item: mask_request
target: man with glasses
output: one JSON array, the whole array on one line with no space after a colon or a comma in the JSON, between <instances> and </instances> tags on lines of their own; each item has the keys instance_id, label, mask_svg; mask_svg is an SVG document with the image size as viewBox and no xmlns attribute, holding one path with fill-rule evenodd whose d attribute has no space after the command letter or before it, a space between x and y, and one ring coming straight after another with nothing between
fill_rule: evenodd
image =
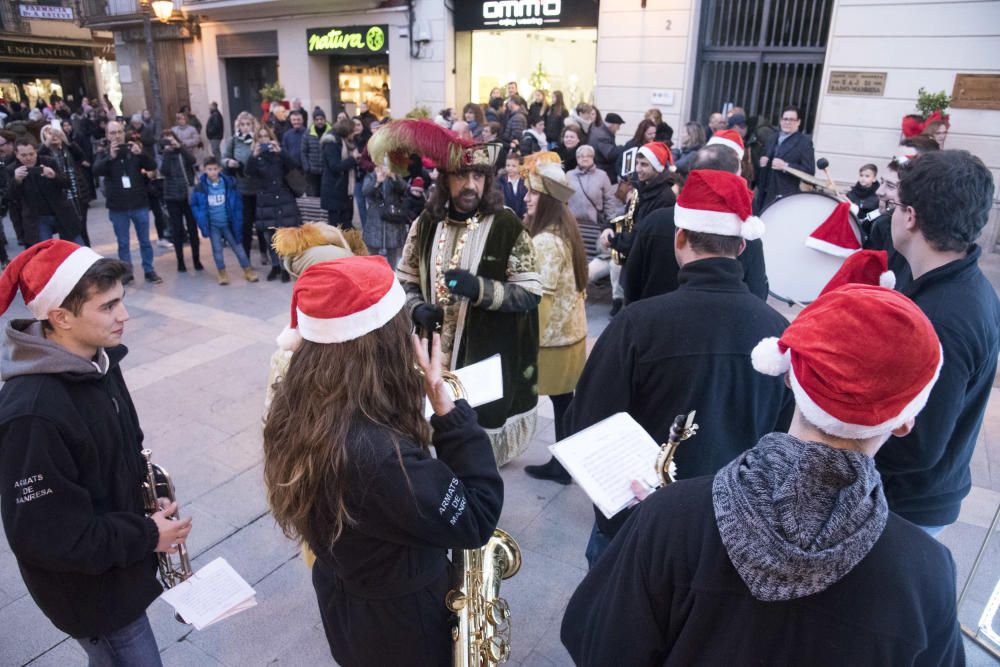
<instances>
[{"instance_id":1,"label":"man with glasses","mask_svg":"<svg viewBox=\"0 0 1000 667\"><path fill-rule=\"evenodd\" d=\"M1000 348L1000 300L978 265L982 249L975 243L988 219L994 195L993 176L980 159L965 151L950 150L925 153L898 166L898 187L893 189L888 179L880 189L892 211L890 229L894 250L907 260L913 279L897 289L914 301L929 318L941 342L943 361L940 376L913 431L905 437L891 437L875 459L882 479L889 508L933 536L958 519L961 502L971 489L970 463L993 385Z\"/></svg>"},{"instance_id":2,"label":"man with glasses","mask_svg":"<svg viewBox=\"0 0 1000 667\"><path fill-rule=\"evenodd\" d=\"M791 105L784 107L780 117L780 132L765 146L765 155L760 158L759 165L762 169L758 182L758 191L755 200L755 212L761 211L777 198L790 195L799 191L800 182L798 178L785 171L789 167L802 171L811 175L815 174L815 158L813 145L810 137L800 132L801 120L801 113L798 107Z\"/></svg>"}]
</instances>

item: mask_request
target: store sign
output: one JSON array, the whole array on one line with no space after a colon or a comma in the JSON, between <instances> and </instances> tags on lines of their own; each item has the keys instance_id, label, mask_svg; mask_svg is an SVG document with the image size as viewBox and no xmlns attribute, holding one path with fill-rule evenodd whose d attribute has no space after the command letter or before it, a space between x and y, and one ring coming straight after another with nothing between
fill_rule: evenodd
<instances>
[{"instance_id":1,"label":"store sign","mask_svg":"<svg viewBox=\"0 0 1000 667\"><path fill-rule=\"evenodd\" d=\"M308 50L309 54L328 54L351 55L384 54L388 53L387 35L388 31L388 25L374 25L370 26L346 26L329 28L307 29Z\"/></svg>"},{"instance_id":2,"label":"store sign","mask_svg":"<svg viewBox=\"0 0 1000 667\"><path fill-rule=\"evenodd\" d=\"M828 94L835 94L865 96L884 96L887 72L865 72L831 71L827 90Z\"/></svg>"},{"instance_id":3,"label":"store sign","mask_svg":"<svg viewBox=\"0 0 1000 667\"><path fill-rule=\"evenodd\" d=\"M598 27L598 0L466 0L455 4L455 29L459 31L476 30L565 28L580 27Z\"/></svg>"},{"instance_id":4,"label":"store sign","mask_svg":"<svg viewBox=\"0 0 1000 667\"><path fill-rule=\"evenodd\" d=\"M93 59L93 50L89 47L65 45L16 42L0 40L0 58L43 60L66 60L85 61Z\"/></svg>"},{"instance_id":5,"label":"store sign","mask_svg":"<svg viewBox=\"0 0 1000 667\"><path fill-rule=\"evenodd\" d=\"M65 20L70 21L74 20L74 16L72 7L51 6L46 5L24 4L19 4L19 8L21 17L32 19Z\"/></svg>"}]
</instances>

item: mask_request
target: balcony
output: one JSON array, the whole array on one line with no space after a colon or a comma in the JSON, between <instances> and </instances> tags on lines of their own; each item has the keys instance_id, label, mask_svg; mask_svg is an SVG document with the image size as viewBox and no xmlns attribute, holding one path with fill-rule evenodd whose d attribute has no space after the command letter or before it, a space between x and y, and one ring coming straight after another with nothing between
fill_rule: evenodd
<instances>
[{"instance_id":1,"label":"balcony","mask_svg":"<svg viewBox=\"0 0 1000 667\"><path fill-rule=\"evenodd\" d=\"M263 18L305 14L337 14L360 13L380 9L406 6L406 0L216 0L179 0L185 12L202 16L215 20L223 20L239 18Z\"/></svg>"}]
</instances>

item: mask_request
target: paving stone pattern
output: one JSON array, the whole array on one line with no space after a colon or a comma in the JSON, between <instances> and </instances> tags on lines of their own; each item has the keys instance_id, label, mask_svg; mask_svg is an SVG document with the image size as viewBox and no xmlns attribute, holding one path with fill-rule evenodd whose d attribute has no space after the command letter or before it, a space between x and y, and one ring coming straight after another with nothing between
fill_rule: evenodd
<instances>
[{"instance_id":1,"label":"paving stone pattern","mask_svg":"<svg viewBox=\"0 0 1000 667\"><path fill-rule=\"evenodd\" d=\"M125 342L131 350L123 365L154 460L166 467L175 479L183 513L195 517L189 547L196 568L222 555L255 587L259 606L198 633L175 621L168 605L157 600L148 612L167 667L205 667L269 665L332 665L309 575L295 545L280 533L267 510L262 480L260 416L269 360L277 334L286 321L291 287L277 282L246 284L237 273L235 258L226 252L233 284L218 287L207 240L200 251L206 271L176 274L173 250L157 248L156 268L165 281L159 286L145 285L141 277L126 291L131 320L126 326ZM566 601L587 570L584 551L592 522L591 506L580 489L529 479L523 472L524 465L546 461L554 435L550 403L541 401L538 429L527 454L503 469L506 502L500 525L516 536L525 560L521 572L502 586L513 610L513 665L539 667L572 664L557 636ZM0 666L29 664L37 667L87 664L82 650L43 617L26 591L5 538L0 538ZM976 487L964 505L960 522L943 533L941 540L953 550L962 582L1000 498L1000 402L993 402L987 416L972 470ZM90 231L99 252L114 257L114 239L104 208L95 207L90 216ZM591 343L607 324L608 290L595 288L588 307ZM981 583L963 613L971 623L993 583ZM970 665L994 664L976 649L970 647ZM995 557L981 581L995 582L1000 559ZM7 317L26 317L23 305L14 306ZM1000 276L1000 266L990 264L991 275ZM251 260L261 273L258 255Z\"/></svg>"}]
</instances>

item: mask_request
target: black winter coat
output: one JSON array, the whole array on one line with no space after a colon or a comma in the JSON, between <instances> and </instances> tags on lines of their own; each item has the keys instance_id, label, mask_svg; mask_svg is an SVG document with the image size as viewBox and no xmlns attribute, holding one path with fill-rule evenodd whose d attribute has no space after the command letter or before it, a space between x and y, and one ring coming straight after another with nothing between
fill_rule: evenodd
<instances>
[{"instance_id":1,"label":"black winter coat","mask_svg":"<svg viewBox=\"0 0 1000 667\"><path fill-rule=\"evenodd\" d=\"M16 159L7 167L8 197L12 202L20 202L24 239L28 246L40 242L38 220L40 216L50 215L54 217L56 231L62 239L71 240L79 236L81 231L80 220L75 207L68 197L70 182L68 176L61 171L53 158L39 156L36 163L37 167L47 166L56 172L55 178L50 179L38 174L30 174L22 181L18 183L13 172L22 165Z\"/></svg>"},{"instance_id":2,"label":"black winter coat","mask_svg":"<svg viewBox=\"0 0 1000 667\"><path fill-rule=\"evenodd\" d=\"M611 239L611 247L627 257L630 253L635 236L641 228L646 218L655 211L673 207L676 202L676 196L672 190L673 180L671 173L664 171L645 183L639 181L636 186L639 199L634 210L633 229L631 233L618 234Z\"/></svg>"},{"instance_id":3,"label":"black winter coat","mask_svg":"<svg viewBox=\"0 0 1000 667\"><path fill-rule=\"evenodd\" d=\"M562 108L561 113L556 113L552 106L545 111L545 133L547 138L550 143L560 143L561 141L565 120L568 116L568 111Z\"/></svg>"},{"instance_id":4,"label":"black winter coat","mask_svg":"<svg viewBox=\"0 0 1000 667\"><path fill-rule=\"evenodd\" d=\"M224 120L222 114L217 110L211 111L205 128L206 138L213 140L221 140L224 135Z\"/></svg>"},{"instance_id":5,"label":"black winter coat","mask_svg":"<svg viewBox=\"0 0 1000 667\"><path fill-rule=\"evenodd\" d=\"M192 154L183 146L176 150L163 152L160 168L164 181L163 186L163 201L189 201L189 190L194 181L194 167L196 160Z\"/></svg>"},{"instance_id":6,"label":"black winter coat","mask_svg":"<svg viewBox=\"0 0 1000 667\"><path fill-rule=\"evenodd\" d=\"M642 300L625 308L604 330L588 359L565 418L568 431L574 434L618 412L627 412L658 442L666 442L674 416L697 409L698 434L678 447L675 459L679 479L714 473L743 451L754 446L762 435L787 428L793 408L793 397L781 378L766 376L753 370L749 353L764 337L780 336L788 324L784 317L752 294L742 281L743 267L734 259L712 258L691 262L680 271L680 286L675 292ZM628 517L627 509L609 521L595 509L599 528L611 537Z\"/></svg>"},{"instance_id":7,"label":"black winter coat","mask_svg":"<svg viewBox=\"0 0 1000 667\"><path fill-rule=\"evenodd\" d=\"M764 602L755 599L731 562L720 537L713 509L711 476L671 484L642 503L572 596L562 623L561 637L577 666L626 665L630 667L708 665L807 665L814 667L871 666L964 666L962 638L955 615L955 565L947 549L892 512L885 528L866 557L844 577L820 593L791 600ZM679 448L697 446L698 434Z\"/></svg>"},{"instance_id":8,"label":"black winter coat","mask_svg":"<svg viewBox=\"0 0 1000 667\"><path fill-rule=\"evenodd\" d=\"M324 210L343 212L350 211L353 206L353 192L349 192L350 172L358 166L356 160L352 157L342 158L343 146L343 140L333 132L327 132L320 141L320 149L323 166L320 192L321 206Z\"/></svg>"},{"instance_id":9,"label":"black winter coat","mask_svg":"<svg viewBox=\"0 0 1000 667\"><path fill-rule=\"evenodd\" d=\"M109 370L103 375L81 358L82 370L9 376L5 367L6 383L0 391L0 510L8 539L26 585L36 604L58 629L76 638L96 636L114 631L135 620L160 594L154 552L159 536L155 523L144 515L140 485L143 479L142 431L119 365L128 350L122 345L108 350ZM41 338L39 323L21 319L8 324L8 336L30 336L24 332L30 325Z\"/></svg>"},{"instance_id":10,"label":"black winter coat","mask_svg":"<svg viewBox=\"0 0 1000 667\"><path fill-rule=\"evenodd\" d=\"M635 235L621 279L625 294L625 304L676 290L679 284L679 269L674 252L674 237L676 229L674 222L674 206L652 212L645 220ZM744 269L743 279L752 294L765 301L768 297L769 285L766 272L762 240L747 241L746 249L738 258Z\"/></svg>"},{"instance_id":11,"label":"black winter coat","mask_svg":"<svg viewBox=\"0 0 1000 667\"><path fill-rule=\"evenodd\" d=\"M261 153L256 157L250 157L246 166L246 174L258 183L256 193L256 225L258 229L301 226L302 222L301 214L293 194L284 181L286 173L295 167L291 159L283 151L279 153L271 152Z\"/></svg>"},{"instance_id":12,"label":"black winter coat","mask_svg":"<svg viewBox=\"0 0 1000 667\"><path fill-rule=\"evenodd\" d=\"M757 183L758 190L755 204L760 204L754 210L762 210L780 196L787 196L800 191L800 179L785 172L773 169L771 165L774 158L780 158L786 161L789 166L811 175L815 173L815 155L811 138L801 132L795 132L779 144L780 132L775 135L765 148L765 153L770 159L767 165L759 171Z\"/></svg>"},{"instance_id":13,"label":"black winter coat","mask_svg":"<svg viewBox=\"0 0 1000 667\"><path fill-rule=\"evenodd\" d=\"M451 664L451 614L443 603L449 587L450 565L446 551L478 548L488 541L499 519L503 498L503 485L487 434L477 423L475 411L461 400L449 415L431 417L436 459L425 449L374 424L359 421L352 426L348 440L345 488L347 509L357 523L346 528L334 545L311 544L317 558L312 574L323 623L334 659L346 667L376 665L413 665L442 666Z\"/></svg>"},{"instance_id":14,"label":"black winter coat","mask_svg":"<svg viewBox=\"0 0 1000 667\"><path fill-rule=\"evenodd\" d=\"M917 304L930 320L939 337L944 354L940 375L910 434L901 438L891 437L876 455L876 464L881 474L890 510L919 525L929 526L947 525L957 520L962 500L971 490L970 463L992 390L1000 348L1000 304L995 291L977 265L982 251L974 244L964 259L957 260L922 275L900 290Z\"/></svg>"},{"instance_id":15,"label":"black winter coat","mask_svg":"<svg viewBox=\"0 0 1000 667\"><path fill-rule=\"evenodd\" d=\"M116 157L112 158L108 150L99 150L93 165L94 176L105 176L106 205L109 211L124 211L149 207L144 178L140 170L153 171L157 168L155 160L144 152L136 155L131 152L127 144L120 147ZM123 176L127 176L129 188L125 187Z\"/></svg>"},{"instance_id":16,"label":"black winter coat","mask_svg":"<svg viewBox=\"0 0 1000 667\"><path fill-rule=\"evenodd\" d=\"M912 271L906 259L902 254L895 250L891 234L891 214L883 214L872 223L867 237L863 245L863 249L884 250L888 253L888 267L896 276L896 289L902 292L912 279Z\"/></svg>"}]
</instances>

